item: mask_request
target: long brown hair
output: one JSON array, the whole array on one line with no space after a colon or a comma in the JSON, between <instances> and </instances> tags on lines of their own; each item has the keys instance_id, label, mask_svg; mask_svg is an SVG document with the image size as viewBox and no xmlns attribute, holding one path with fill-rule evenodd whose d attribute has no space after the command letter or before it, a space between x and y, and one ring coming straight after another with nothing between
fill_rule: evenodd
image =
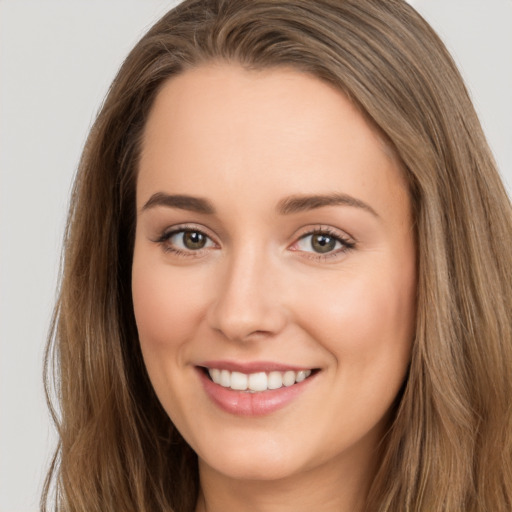
<instances>
[{"instance_id":1,"label":"long brown hair","mask_svg":"<svg viewBox=\"0 0 512 512\"><path fill-rule=\"evenodd\" d=\"M41 502L46 511L53 481L58 511L109 511L188 512L194 509L198 488L197 459L173 426L153 392L142 361L132 308L130 275L134 233L136 175L141 136L150 107L163 82L187 69L217 59L254 69L289 66L334 85L349 98L384 136L402 161L410 187L418 248L417 327L409 373L391 426L383 442L383 457L366 503L368 512L511 511L512 503L512 209L466 90L452 59L430 26L403 0L187 0L166 15L142 38L121 67L88 138L75 182L66 234L61 287L47 350L45 372L49 396L53 382L61 410L53 413L60 438Z\"/></svg>"}]
</instances>

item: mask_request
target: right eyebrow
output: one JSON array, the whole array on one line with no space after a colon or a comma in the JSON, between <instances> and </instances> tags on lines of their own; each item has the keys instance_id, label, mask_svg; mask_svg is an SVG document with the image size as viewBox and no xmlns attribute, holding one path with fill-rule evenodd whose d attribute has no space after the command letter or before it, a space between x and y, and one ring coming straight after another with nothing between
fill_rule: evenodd
<instances>
[{"instance_id":1,"label":"right eyebrow","mask_svg":"<svg viewBox=\"0 0 512 512\"><path fill-rule=\"evenodd\" d=\"M172 195L161 192L157 192L151 196L141 209L142 212L157 206L162 206L190 211L203 214L214 214L215 210L212 204L207 199L186 195Z\"/></svg>"}]
</instances>

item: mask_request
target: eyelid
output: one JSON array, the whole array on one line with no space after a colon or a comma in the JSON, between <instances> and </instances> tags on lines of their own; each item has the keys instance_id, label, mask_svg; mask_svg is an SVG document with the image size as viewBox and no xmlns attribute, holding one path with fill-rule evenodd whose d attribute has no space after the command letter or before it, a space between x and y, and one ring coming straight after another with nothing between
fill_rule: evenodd
<instances>
[{"instance_id":1,"label":"eyelid","mask_svg":"<svg viewBox=\"0 0 512 512\"><path fill-rule=\"evenodd\" d=\"M294 239L297 240L308 235L319 233L325 233L344 241L355 244L357 242L355 238L345 230L340 229L330 225L324 224L314 224L301 227L295 232Z\"/></svg>"},{"instance_id":2,"label":"eyelid","mask_svg":"<svg viewBox=\"0 0 512 512\"><path fill-rule=\"evenodd\" d=\"M198 232L203 234L209 238L217 244L216 237L211 231L211 230L203 226L198 224L184 223L185 224L180 224L169 226L162 230L160 235L153 241L157 242L160 240L166 239L176 233L183 231L189 231Z\"/></svg>"},{"instance_id":3,"label":"eyelid","mask_svg":"<svg viewBox=\"0 0 512 512\"><path fill-rule=\"evenodd\" d=\"M295 240L289 247L290 250L302 253L303 257L319 261L341 256L356 247L356 240L346 232L327 225L317 225L315 226L302 228L300 232L295 236ZM342 246L341 248L325 253L318 253L314 251L306 251L296 248L299 241L309 236L315 235L316 234L324 234L337 240Z\"/></svg>"},{"instance_id":4,"label":"eyelid","mask_svg":"<svg viewBox=\"0 0 512 512\"><path fill-rule=\"evenodd\" d=\"M200 257L207 251L219 247L219 243L217 242L216 237L211 234L209 229L196 224L179 224L173 226L167 227L157 238L152 240L154 242L162 246L164 251L175 254L179 256L192 257ZM173 247L168 241L175 235L184 232L195 232L200 233L208 238L216 247L206 247L195 250L189 249L182 249L177 247Z\"/></svg>"}]
</instances>

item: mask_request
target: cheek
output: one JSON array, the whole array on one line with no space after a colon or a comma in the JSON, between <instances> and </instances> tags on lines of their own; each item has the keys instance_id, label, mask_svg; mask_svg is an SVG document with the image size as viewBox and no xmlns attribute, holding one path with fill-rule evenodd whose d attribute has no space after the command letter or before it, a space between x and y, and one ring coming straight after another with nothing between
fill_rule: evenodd
<instances>
[{"instance_id":1,"label":"cheek","mask_svg":"<svg viewBox=\"0 0 512 512\"><path fill-rule=\"evenodd\" d=\"M172 338L171 333L184 334L176 332L184 329L184 323L175 321L183 313L182 304L178 299L172 288L168 286L165 280L150 270L138 273L135 267L133 275L132 287L134 310L140 339L142 344L168 345Z\"/></svg>"},{"instance_id":2,"label":"cheek","mask_svg":"<svg viewBox=\"0 0 512 512\"><path fill-rule=\"evenodd\" d=\"M174 352L192 336L192 332L202 315L204 309L201 300L202 295L201 291L202 285L200 277L193 278L185 272L173 271L172 267L145 257L142 253L139 257L136 250L134 257L132 272L132 291L134 310L140 342L145 358L151 353L161 357L164 352Z\"/></svg>"},{"instance_id":3,"label":"cheek","mask_svg":"<svg viewBox=\"0 0 512 512\"><path fill-rule=\"evenodd\" d=\"M320 286L308 289L307 298L303 305L304 328L337 359L339 363L364 371L365 366L373 371L394 367L407 365L413 337L415 321L415 273L413 268L397 269L381 269L365 270L365 272L343 273Z\"/></svg>"},{"instance_id":4,"label":"cheek","mask_svg":"<svg viewBox=\"0 0 512 512\"><path fill-rule=\"evenodd\" d=\"M168 265L163 264L160 255L153 255L149 252L135 250L132 271L132 292L134 311L143 359L151 382L155 392L163 406L175 424L180 426L181 422L179 411L185 408L184 404L193 402L194 398L185 387L179 394L169 393L169 389L183 388L183 371L186 367L188 342L193 336L204 308L199 300L201 284L199 278L195 284L182 272L175 271Z\"/></svg>"}]
</instances>

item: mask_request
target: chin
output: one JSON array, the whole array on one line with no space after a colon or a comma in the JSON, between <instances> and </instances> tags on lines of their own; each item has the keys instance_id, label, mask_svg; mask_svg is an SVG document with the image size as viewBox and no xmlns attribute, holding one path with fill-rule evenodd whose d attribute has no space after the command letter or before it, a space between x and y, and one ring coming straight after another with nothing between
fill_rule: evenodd
<instances>
[{"instance_id":1,"label":"chin","mask_svg":"<svg viewBox=\"0 0 512 512\"><path fill-rule=\"evenodd\" d=\"M258 458L258 460L250 460L246 457L234 457L233 459L224 461L216 461L213 465L201 459L199 461L200 471L205 469L212 470L230 479L248 481L274 481L283 480L301 471L292 461L279 460Z\"/></svg>"},{"instance_id":2,"label":"chin","mask_svg":"<svg viewBox=\"0 0 512 512\"><path fill-rule=\"evenodd\" d=\"M298 473L303 469L304 461L299 460L300 450L292 449L276 440L267 439L260 443L234 443L228 447L224 446L219 450L205 450L202 455L199 449L199 465L201 470L212 470L227 477L238 480L263 481L280 480Z\"/></svg>"}]
</instances>

